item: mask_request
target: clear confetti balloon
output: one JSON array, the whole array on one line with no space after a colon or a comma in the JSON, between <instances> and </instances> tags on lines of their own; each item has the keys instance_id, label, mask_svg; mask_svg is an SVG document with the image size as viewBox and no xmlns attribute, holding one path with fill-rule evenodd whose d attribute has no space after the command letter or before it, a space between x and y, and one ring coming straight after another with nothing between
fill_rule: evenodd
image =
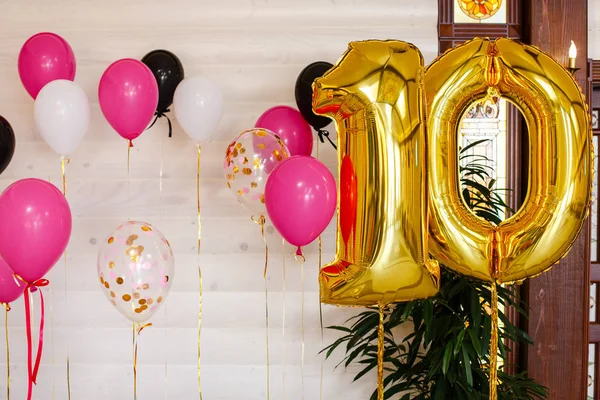
<instances>
[{"instance_id":1,"label":"clear confetti balloon","mask_svg":"<svg viewBox=\"0 0 600 400\"><path fill-rule=\"evenodd\" d=\"M289 151L281 139L272 132L265 129L255 128L243 132L233 139L227 149L224 164L224 171L227 185L241 205L251 212L253 216L257 218L266 214L265 201L265 187L267 179L276 166L289 157Z\"/></svg>"},{"instance_id":2,"label":"clear confetti balloon","mask_svg":"<svg viewBox=\"0 0 600 400\"><path fill-rule=\"evenodd\" d=\"M114 233L102 244L98 257L98 264L97 269L100 283L107 298L121 314L134 323L142 323L149 320L166 299L174 277L174 256L169 242L160 231L148 223L135 221L130 221L118 227Z\"/></svg>"}]
</instances>

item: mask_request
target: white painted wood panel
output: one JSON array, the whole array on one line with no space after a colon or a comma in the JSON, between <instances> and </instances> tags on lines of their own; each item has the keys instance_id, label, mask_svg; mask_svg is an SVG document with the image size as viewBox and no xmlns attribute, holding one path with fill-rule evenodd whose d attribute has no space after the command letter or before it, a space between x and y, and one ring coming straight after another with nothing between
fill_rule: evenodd
<instances>
[{"instance_id":1,"label":"white painted wood panel","mask_svg":"<svg viewBox=\"0 0 600 400\"><path fill-rule=\"evenodd\" d=\"M600 60L600 0L588 0L588 58L591 58L595 60Z\"/></svg>"},{"instance_id":2,"label":"white painted wood panel","mask_svg":"<svg viewBox=\"0 0 600 400\"><path fill-rule=\"evenodd\" d=\"M127 145L109 126L98 108L97 85L102 72L114 60L125 57L139 58L154 48L168 48L180 57L188 75L201 73L218 82L226 97L226 111L213 142L202 147L202 254L200 260L204 278L204 296L202 372L204 400L266 399L265 374L264 283L262 277L264 247L259 230L224 185L221 169L225 146L238 132L251 127L262 112L274 104L295 105L293 94L296 77L302 68L314 60L336 61L352 40L396 38L416 43L429 63L437 53L437 1L412 2L397 0L222 0L218 1L178 0L167 2L132 0L33 0L25 2L3 2L0 15L0 113L11 122L17 135L17 151L11 165L0 178L0 191L19 178L38 177L60 184L60 161L38 136L33 121L33 103L20 84L16 64L20 47L31 34L46 30L60 34L72 44L78 63L76 82L84 88L92 105L92 125L82 145L73 155L67 169L67 196L74 214L74 230L67 254L67 280L62 260L50 274L51 287L44 289L48 303L45 355L34 399L67 399L65 364L67 348L71 358L71 398L75 400L123 399L132 398L132 349L130 324L106 301L97 281L96 257L100 242L129 217L155 224L170 239L176 258L176 276L166 305L141 335L138 375L139 400L197 398L196 359L198 296L196 245L196 149L174 120L173 138L169 139L164 119L134 143L130 174L126 173ZM286 245L286 291L284 295L282 240L270 224L266 232L270 251L269 282L271 400L301 399L302 268L293 260L291 246ZM320 399L321 347L319 322L317 246L308 246L304 285L305 335L304 399ZM373 376L351 383L360 366L334 370L337 358L324 364L323 399L365 400L375 385ZM12 399L23 399L26 391L26 343L22 301L18 301L10 314L12 362ZM325 324L341 324L357 310L323 306ZM323 236L324 262L333 259L335 226L333 221ZM336 153L327 145L321 145L319 157L334 172L337 168ZM4 350L0 347L0 393L4 393ZM325 343L330 343L337 335L325 330Z\"/></svg>"}]
</instances>

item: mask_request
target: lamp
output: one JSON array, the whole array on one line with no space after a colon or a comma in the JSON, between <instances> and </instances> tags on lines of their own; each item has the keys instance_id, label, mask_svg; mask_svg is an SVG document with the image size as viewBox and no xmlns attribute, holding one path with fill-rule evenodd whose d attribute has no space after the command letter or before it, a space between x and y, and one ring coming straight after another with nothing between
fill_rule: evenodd
<instances>
[{"instance_id":1,"label":"lamp","mask_svg":"<svg viewBox=\"0 0 600 400\"><path fill-rule=\"evenodd\" d=\"M568 52L568 66L567 68L569 72L573 74L581 68L576 68L577 49L575 43L571 40L571 45Z\"/></svg>"}]
</instances>

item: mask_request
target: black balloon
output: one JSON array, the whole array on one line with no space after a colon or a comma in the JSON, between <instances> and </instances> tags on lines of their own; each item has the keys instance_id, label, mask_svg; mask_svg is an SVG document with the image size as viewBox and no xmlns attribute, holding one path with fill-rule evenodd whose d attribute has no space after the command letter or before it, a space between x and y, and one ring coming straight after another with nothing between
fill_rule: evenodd
<instances>
[{"instance_id":1,"label":"black balloon","mask_svg":"<svg viewBox=\"0 0 600 400\"><path fill-rule=\"evenodd\" d=\"M333 65L327 62L319 61L311 64L304 68L297 79L295 89L295 97L298 108L305 120L316 130L320 130L326 126L331 122L330 118L317 115L312 111L312 85L315 79L324 75Z\"/></svg>"},{"instance_id":2,"label":"black balloon","mask_svg":"<svg viewBox=\"0 0 600 400\"><path fill-rule=\"evenodd\" d=\"M167 111L173 101L175 91L178 85L184 78L184 70L181 62L177 56L170 52L165 50L154 50L143 57L142 62L150 68L157 81L159 92L159 99L156 112L159 117Z\"/></svg>"},{"instance_id":3,"label":"black balloon","mask_svg":"<svg viewBox=\"0 0 600 400\"><path fill-rule=\"evenodd\" d=\"M10 163L14 154L15 148L15 136L12 128L8 121L1 116L0 117L0 174L5 170Z\"/></svg>"}]
</instances>

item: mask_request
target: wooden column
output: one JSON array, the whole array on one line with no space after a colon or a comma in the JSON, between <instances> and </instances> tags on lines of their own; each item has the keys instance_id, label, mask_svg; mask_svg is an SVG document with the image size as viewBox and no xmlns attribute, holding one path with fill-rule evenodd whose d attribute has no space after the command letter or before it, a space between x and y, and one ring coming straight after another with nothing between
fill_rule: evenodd
<instances>
[{"instance_id":1,"label":"wooden column","mask_svg":"<svg viewBox=\"0 0 600 400\"><path fill-rule=\"evenodd\" d=\"M590 227L588 221L568 256L550 271L529 281L522 287L522 293L529 304L530 316L527 326L529 332L536 344L525 351L525 366L531 378L550 388L550 399L585 399L587 388L588 341L590 264ZM559 63L567 64L570 41L574 41L578 50L577 65L582 68L576 75L577 81L586 93L588 89L586 71L587 67L588 0L537 0L522 3L526 14L525 40L553 56Z\"/></svg>"}]
</instances>

